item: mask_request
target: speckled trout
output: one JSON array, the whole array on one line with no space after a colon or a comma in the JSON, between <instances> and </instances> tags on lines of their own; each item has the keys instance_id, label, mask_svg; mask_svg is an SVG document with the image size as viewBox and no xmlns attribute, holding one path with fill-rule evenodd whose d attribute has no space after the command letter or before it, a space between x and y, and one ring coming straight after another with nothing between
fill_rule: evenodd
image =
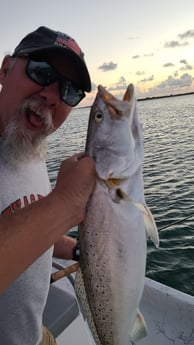
<instances>
[{"instance_id":1,"label":"speckled trout","mask_svg":"<svg viewBox=\"0 0 194 345\"><path fill-rule=\"evenodd\" d=\"M80 266L76 275L75 288L78 298L82 307L95 341L97 345L127 345L131 342L135 342L147 335L146 324L139 310L139 306L144 286L147 246L147 233L158 247L159 243L158 234L154 220L145 202L142 168L144 155L142 125L140 121L134 87L130 83L122 100L117 99L104 88L100 86L90 113L86 146L86 154L94 158L98 178L95 189L88 204L86 217L79 230L80 252Z\"/></svg>"}]
</instances>

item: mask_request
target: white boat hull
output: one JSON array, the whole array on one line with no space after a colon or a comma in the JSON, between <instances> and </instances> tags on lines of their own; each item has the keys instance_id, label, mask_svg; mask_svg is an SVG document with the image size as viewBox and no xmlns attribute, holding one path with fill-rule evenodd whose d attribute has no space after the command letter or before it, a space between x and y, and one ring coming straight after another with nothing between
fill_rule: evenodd
<instances>
[{"instance_id":1,"label":"white boat hull","mask_svg":"<svg viewBox=\"0 0 194 345\"><path fill-rule=\"evenodd\" d=\"M176 290L147 278L145 278L145 286L140 308L148 327L148 336L136 344L140 345L194 345L194 297ZM63 345L67 344L76 345L91 345L95 344L86 323L79 311L74 292L74 290L66 277L51 286L49 297L44 316L44 322L56 338L58 345Z\"/></svg>"},{"instance_id":2,"label":"white boat hull","mask_svg":"<svg viewBox=\"0 0 194 345\"><path fill-rule=\"evenodd\" d=\"M176 290L147 278L146 277L144 291L140 308L147 324L148 330L148 336L137 343L140 345L177 345L194 344L194 297Z\"/></svg>"}]
</instances>

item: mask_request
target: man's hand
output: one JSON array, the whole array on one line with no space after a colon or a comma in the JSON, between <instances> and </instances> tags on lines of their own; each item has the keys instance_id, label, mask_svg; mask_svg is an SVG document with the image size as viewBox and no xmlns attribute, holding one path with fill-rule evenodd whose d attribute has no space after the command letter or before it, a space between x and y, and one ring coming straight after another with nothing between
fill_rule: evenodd
<instances>
[{"instance_id":1,"label":"man's hand","mask_svg":"<svg viewBox=\"0 0 194 345\"><path fill-rule=\"evenodd\" d=\"M89 157L85 157L83 153L79 153L63 161L61 165L57 179L56 185L53 192L62 200L67 204L67 200L69 204L76 216L76 222L78 223L82 221L85 215L85 208L88 200L94 188L96 179L96 173L93 160Z\"/></svg>"}]
</instances>

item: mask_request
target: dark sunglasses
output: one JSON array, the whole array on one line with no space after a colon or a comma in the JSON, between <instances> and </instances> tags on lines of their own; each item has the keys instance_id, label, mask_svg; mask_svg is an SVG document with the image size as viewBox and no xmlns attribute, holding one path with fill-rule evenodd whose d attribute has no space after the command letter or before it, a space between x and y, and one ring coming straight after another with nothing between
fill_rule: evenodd
<instances>
[{"instance_id":1,"label":"dark sunglasses","mask_svg":"<svg viewBox=\"0 0 194 345\"><path fill-rule=\"evenodd\" d=\"M41 61L29 59L26 65L26 73L29 78L34 82L41 86L45 87L59 80L59 94L62 101L68 105L73 107L77 105L85 96L84 91L75 85L75 83L61 75L52 65L45 61Z\"/></svg>"}]
</instances>

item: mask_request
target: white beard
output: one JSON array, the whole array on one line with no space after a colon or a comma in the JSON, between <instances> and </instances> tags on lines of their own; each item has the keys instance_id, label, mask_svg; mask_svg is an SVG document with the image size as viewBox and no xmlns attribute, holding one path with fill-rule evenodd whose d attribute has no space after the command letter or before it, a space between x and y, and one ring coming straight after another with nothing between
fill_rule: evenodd
<instances>
[{"instance_id":1,"label":"white beard","mask_svg":"<svg viewBox=\"0 0 194 345\"><path fill-rule=\"evenodd\" d=\"M45 110L41 104L35 100L31 99L24 102L22 106L20 111L17 113L17 117L10 122L5 128L1 138L0 139L0 154L6 162L14 166L29 162L33 160L42 160L46 159L47 150L47 146L46 137L53 131L52 116L48 109ZM40 134L37 134L31 131L27 128L22 127L19 121L20 113L25 111L27 108L37 113L40 117L44 125L44 132Z\"/></svg>"}]
</instances>

